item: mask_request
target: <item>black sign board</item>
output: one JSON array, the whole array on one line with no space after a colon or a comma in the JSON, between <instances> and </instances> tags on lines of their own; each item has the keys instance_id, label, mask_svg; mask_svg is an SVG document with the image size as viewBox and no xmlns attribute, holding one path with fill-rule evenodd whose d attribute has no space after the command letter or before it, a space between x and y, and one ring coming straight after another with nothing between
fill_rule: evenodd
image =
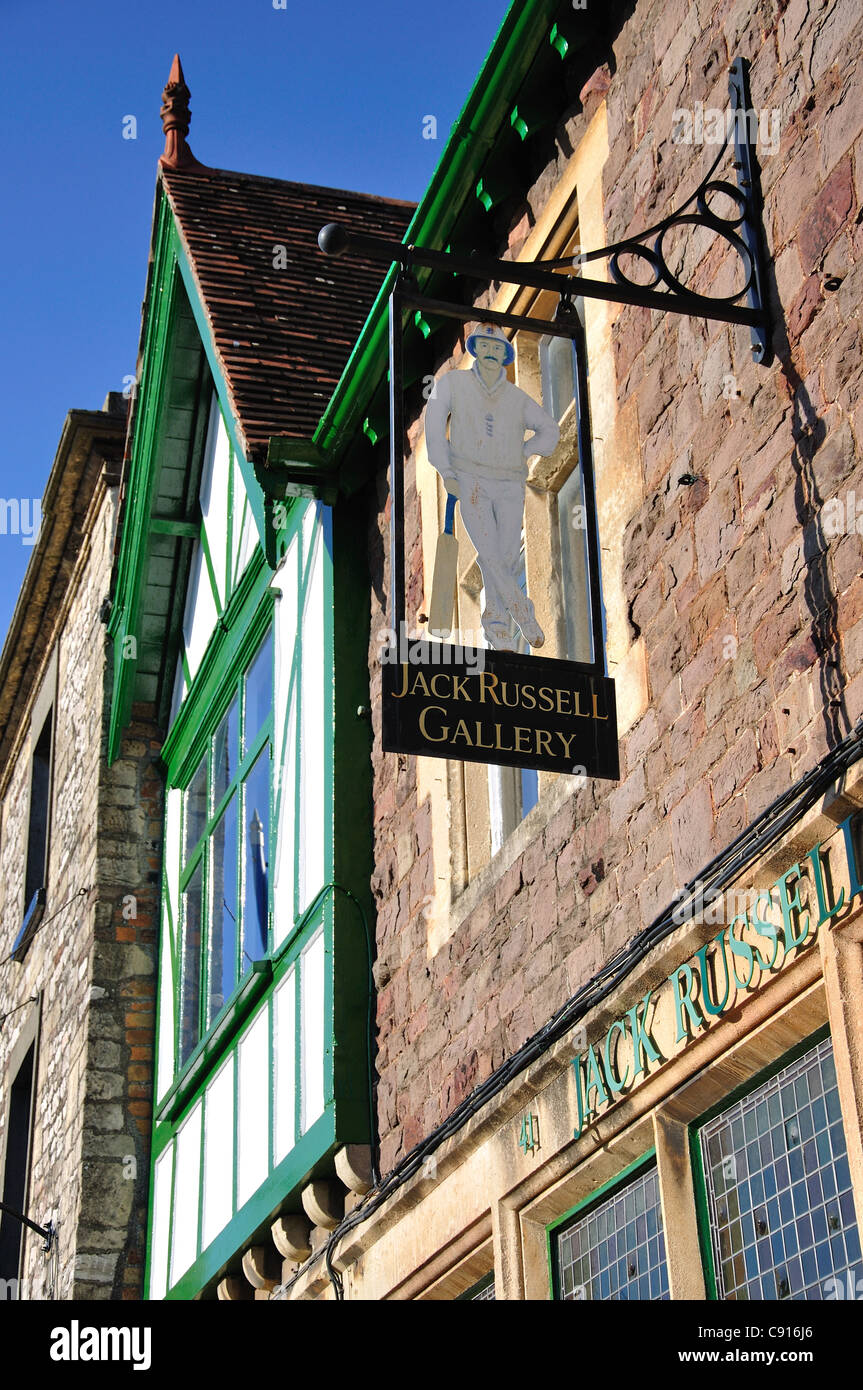
<instances>
[{"instance_id":1,"label":"black sign board","mask_svg":"<svg viewBox=\"0 0 863 1390\"><path fill-rule=\"evenodd\" d=\"M576 663L503 651L485 650L420 639L388 648L383 654L383 750L618 780L619 774L614 680Z\"/></svg>"}]
</instances>

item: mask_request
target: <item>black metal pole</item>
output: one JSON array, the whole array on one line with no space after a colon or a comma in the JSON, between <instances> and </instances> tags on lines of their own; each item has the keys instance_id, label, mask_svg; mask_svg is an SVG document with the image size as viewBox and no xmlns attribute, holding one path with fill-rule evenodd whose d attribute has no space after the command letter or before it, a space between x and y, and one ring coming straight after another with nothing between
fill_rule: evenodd
<instances>
[{"instance_id":1,"label":"black metal pole","mask_svg":"<svg viewBox=\"0 0 863 1390\"><path fill-rule=\"evenodd\" d=\"M402 296L400 278L397 279L389 299L389 362L390 450L390 494L391 512L390 525L391 621L397 647L401 639L405 617L404 494L404 470L403 441L404 437Z\"/></svg>"},{"instance_id":2,"label":"black metal pole","mask_svg":"<svg viewBox=\"0 0 863 1390\"><path fill-rule=\"evenodd\" d=\"M760 311L761 323L750 325L753 359L765 367L772 361L769 298L764 280L765 257L764 253L762 223L762 203L758 165L748 126L751 107L748 77L749 64L743 57L736 57L729 71L729 94L734 115L735 157L739 185L746 198L746 209L740 233L750 255L752 268L748 291L749 307Z\"/></svg>"},{"instance_id":3,"label":"black metal pole","mask_svg":"<svg viewBox=\"0 0 863 1390\"><path fill-rule=\"evenodd\" d=\"M584 504L586 512L588 544L588 563L591 621L593 637L593 663L599 674L604 674L606 670L600 575L599 530L596 508L596 497L586 363L587 359L585 335L580 319L576 316L567 320L575 350L574 390L576 411L579 461L582 472Z\"/></svg>"},{"instance_id":4,"label":"black metal pole","mask_svg":"<svg viewBox=\"0 0 863 1390\"><path fill-rule=\"evenodd\" d=\"M42 1227L27 1217L15 1211L0 1200L0 1212L10 1216L38 1234L46 1241L46 1250L50 1250L54 1235L53 1223L49 1223L48 1227Z\"/></svg>"}]
</instances>

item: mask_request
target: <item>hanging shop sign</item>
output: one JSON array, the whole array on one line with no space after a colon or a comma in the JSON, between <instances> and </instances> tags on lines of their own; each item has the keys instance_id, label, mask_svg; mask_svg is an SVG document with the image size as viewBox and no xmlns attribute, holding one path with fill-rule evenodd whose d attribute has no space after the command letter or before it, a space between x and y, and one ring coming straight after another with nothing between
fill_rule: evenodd
<instances>
[{"instance_id":1,"label":"hanging shop sign","mask_svg":"<svg viewBox=\"0 0 863 1390\"><path fill-rule=\"evenodd\" d=\"M497 687L477 681L456 686L435 670L433 643L415 643L423 680L398 672L402 659L384 666L383 702L384 749L557 771L579 769L598 777L618 777L613 685L605 673L602 603L584 338L576 302L586 297L749 326L754 359L766 366L771 359L758 170L745 113L749 110L747 63L736 57L729 73L729 95L735 118L719 155L691 198L662 221L626 240L567 258L528 263L438 250L350 232L335 222L321 229L317 241L326 255L360 254L397 267L389 297L389 377L391 627L397 635L405 630L404 341L406 314L411 313L414 330L429 335L434 322L452 318L468 325L477 312L464 303L435 298L429 291L436 282L444 293L457 275L479 283L516 285L552 293L558 305L551 320L484 309L465 340L470 370L448 370L436 382L423 421L429 458L447 490L446 517L436 553L427 631L445 640L452 630L458 563L454 516L459 506L463 531L475 548L483 589L482 625L490 672L509 684L516 716L491 709ZM573 390L578 428L576 466L580 468L585 512L581 625L590 638L591 664L586 673L560 661L554 674L540 668L536 652L546 644L530 594L522 580L519 558L528 457L552 454L559 439L558 422L506 374L515 352L505 329L572 341ZM734 251L743 269L743 285L728 296L712 297L687 289L662 255L666 235L693 226L709 232ZM734 183L715 178L734 129ZM649 284L627 278L621 258L651 272ZM606 260L610 277L599 280L581 273L585 264ZM732 204L731 215L719 216L713 205L719 193ZM540 691L547 691L551 706L546 709Z\"/></svg>"},{"instance_id":2,"label":"hanging shop sign","mask_svg":"<svg viewBox=\"0 0 863 1390\"><path fill-rule=\"evenodd\" d=\"M400 649L393 646L383 654L383 750L594 777L617 779L619 772L614 682L575 663L430 641L403 642Z\"/></svg>"},{"instance_id":3,"label":"hanging shop sign","mask_svg":"<svg viewBox=\"0 0 863 1390\"><path fill-rule=\"evenodd\" d=\"M723 923L715 935L659 985L611 1023L606 1032L572 1061L576 1085L577 1139L611 1106L628 1094L780 971L816 942L818 931L863 892L857 871L851 815L841 824L841 855L846 883L836 891L828 848L819 843L767 888L719 895L706 908L697 907L698 919ZM688 919L684 904L672 915L682 923Z\"/></svg>"}]
</instances>

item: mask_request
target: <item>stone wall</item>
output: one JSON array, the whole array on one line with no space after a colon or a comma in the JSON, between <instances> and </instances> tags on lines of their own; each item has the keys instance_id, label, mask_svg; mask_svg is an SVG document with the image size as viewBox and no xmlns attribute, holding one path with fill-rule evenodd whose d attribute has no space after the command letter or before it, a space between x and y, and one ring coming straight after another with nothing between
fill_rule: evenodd
<instances>
[{"instance_id":1,"label":"stone wall","mask_svg":"<svg viewBox=\"0 0 863 1390\"><path fill-rule=\"evenodd\" d=\"M592 115L606 101L609 153L602 176L607 242L642 229L688 199L718 148L672 140L676 112L727 108L727 68L738 53L751 60L752 104L765 121L759 146L777 359L769 369L753 364L748 329L623 307L611 326L618 413L633 422L642 472L640 500L625 518L621 579L633 634L644 639L648 686L646 707L621 740L621 781L549 793L518 831L517 853L503 849L484 872L486 889L439 950L431 953L424 911L434 880L430 802L418 804L416 759L379 754L380 675L376 635L385 625L388 506L382 480L370 538L373 565L371 681L377 740L374 771L381 1166L385 1173L528 1037L735 835L824 755L863 715L863 576L855 497L863 498L860 325L861 269L860 186L863 175L863 101L856 68L863 37L863 14L855 0L639 3L614 42L613 53L585 84L580 110L558 132L558 150L532 187L509 241L516 254ZM413 458L407 463L406 538L409 622L422 606L421 534ZM728 254L702 243L686 268L693 288L725 293L733 270Z\"/></svg>"},{"instance_id":2,"label":"stone wall","mask_svg":"<svg viewBox=\"0 0 863 1390\"><path fill-rule=\"evenodd\" d=\"M25 1298L140 1298L142 1289L151 1116L155 926L160 860L162 787L157 768L161 742L148 711L138 711L125 739L121 758L108 770L105 757L111 677L109 647L99 609L109 593L118 489L98 487L95 495L84 535L69 558L69 591L44 650L58 644L58 691L55 712L53 789L45 917L22 964L10 962L0 968L3 1011L8 1011L37 993L41 998L28 1213L41 1224L51 1218L59 1228L56 1256L45 1259L38 1236L26 1236ZM21 923L31 749L26 738L18 750L3 808L0 890L3 955L8 952ZM0 1077L31 1007L13 1013L0 1032Z\"/></svg>"}]
</instances>

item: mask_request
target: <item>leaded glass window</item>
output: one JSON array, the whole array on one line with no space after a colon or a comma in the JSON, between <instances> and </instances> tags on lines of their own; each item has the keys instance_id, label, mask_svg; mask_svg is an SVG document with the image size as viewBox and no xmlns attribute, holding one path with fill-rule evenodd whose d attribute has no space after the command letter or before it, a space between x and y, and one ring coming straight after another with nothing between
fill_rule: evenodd
<instances>
[{"instance_id":1,"label":"leaded glass window","mask_svg":"<svg viewBox=\"0 0 863 1390\"><path fill-rule=\"evenodd\" d=\"M813 1300L844 1296L845 1286L857 1289L863 1270L831 1042L828 1038L702 1127L699 1136L707 1192L717 1297L729 1300ZM844 1293L836 1294L837 1281L842 1284Z\"/></svg>"},{"instance_id":2,"label":"leaded glass window","mask_svg":"<svg viewBox=\"0 0 863 1390\"><path fill-rule=\"evenodd\" d=\"M669 1300L669 1287L657 1170L653 1166L556 1233L558 1284L558 1298L563 1301L629 1300Z\"/></svg>"}]
</instances>

